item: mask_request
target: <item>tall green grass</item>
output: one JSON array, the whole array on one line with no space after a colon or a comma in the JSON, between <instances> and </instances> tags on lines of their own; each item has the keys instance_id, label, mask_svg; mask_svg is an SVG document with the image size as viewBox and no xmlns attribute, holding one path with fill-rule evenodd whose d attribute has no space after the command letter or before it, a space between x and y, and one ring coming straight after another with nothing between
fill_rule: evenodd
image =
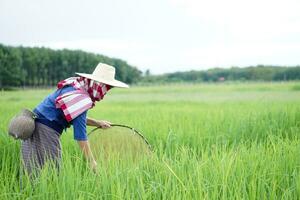
<instances>
[{"instance_id":1,"label":"tall green grass","mask_svg":"<svg viewBox=\"0 0 300 200\"><path fill-rule=\"evenodd\" d=\"M19 149L20 144L7 136L6 130L10 118L23 107L33 108L52 90L31 90L7 92L0 92L0 199L299 199L300 193L300 101L300 93L297 89L300 83L296 82L288 83L271 83L183 85L175 85L144 87L134 87L128 90L122 90L114 89L93 109L89 111L89 116L100 119L106 119L116 123L127 124L136 128L146 136L154 149L153 156L132 163L128 160L108 159L99 160L99 172L97 176L89 169L84 160L70 130L61 137L63 149L63 164L59 174L51 168L47 167L42 171L40 177L32 183L25 177L20 191L19 173L20 161Z\"/></svg>"}]
</instances>

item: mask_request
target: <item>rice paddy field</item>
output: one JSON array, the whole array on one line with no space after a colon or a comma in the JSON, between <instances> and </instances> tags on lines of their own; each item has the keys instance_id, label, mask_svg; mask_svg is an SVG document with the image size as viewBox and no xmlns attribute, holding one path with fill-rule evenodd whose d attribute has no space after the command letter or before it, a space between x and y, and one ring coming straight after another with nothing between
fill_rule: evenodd
<instances>
[{"instance_id":1,"label":"rice paddy field","mask_svg":"<svg viewBox=\"0 0 300 200\"><path fill-rule=\"evenodd\" d=\"M20 183L20 141L16 141L7 136L7 128L10 118L23 107L34 108L51 90L32 90L6 91L0 92L0 199L158 199L300 199L300 82L288 82L284 83L233 83L211 84L179 84L156 86L134 86L128 90L114 89L88 113L89 117L108 120L115 123L126 124L139 130L148 140L153 148L153 154L136 161L114 158L98 160L98 174L96 175L90 170L82 155L70 129L61 136L63 152L63 160L62 167L59 173L48 167L44 168L38 179L31 181L25 176Z\"/></svg>"}]
</instances>

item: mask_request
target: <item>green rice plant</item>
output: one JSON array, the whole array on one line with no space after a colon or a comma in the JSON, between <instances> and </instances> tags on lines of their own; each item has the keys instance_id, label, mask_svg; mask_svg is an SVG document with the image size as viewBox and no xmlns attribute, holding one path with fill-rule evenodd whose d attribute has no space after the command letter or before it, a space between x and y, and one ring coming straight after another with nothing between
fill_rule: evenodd
<instances>
[{"instance_id":1,"label":"green rice plant","mask_svg":"<svg viewBox=\"0 0 300 200\"><path fill-rule=\"evenodd\" d=\"M52 90L25 90L1 92L0 99L0 199L187 199L299 199L300 193L300 92L294 89L300 83L296 82L278 83L174 84L175 85L133 87L128 90L113 90L93 109L88 112L89 116L135 127L149 140L153 149L153 156L143 158L136 162L118 157L112 157L108 159L103 156L98 161L98 174L94 173L90 170L79 149L77 143L73 141L72 128L62 135L63 157L62 166L59 173L50 165L43 168L38 178L32 181L24 174L20 183L20 142L8 137L7 132L7 126L11 117L24 107L33 108ZM105 140L108 145L110 140Z\"/></svg>"}]
</instances>

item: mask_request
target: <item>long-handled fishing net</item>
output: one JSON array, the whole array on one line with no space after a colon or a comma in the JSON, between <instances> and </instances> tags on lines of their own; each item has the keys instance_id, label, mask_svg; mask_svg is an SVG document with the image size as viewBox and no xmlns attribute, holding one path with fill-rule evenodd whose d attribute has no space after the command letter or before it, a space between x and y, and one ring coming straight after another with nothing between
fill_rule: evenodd
<instances>
[{"instance_id":1,"label":"long-handled fishing net","mask_svg":"<svg viewBox=\"0 0 300 200\"><path fill-rule=\"evenodd\" d=\"M96 128L91 131L88 135L91 149L96 159L116 157L121 158L132 158L134 159L149 155L151 154L152 150L151 146L147 140L140 132L133 128L126 125L112 124L110 128L106 129Z\"/></svg>"}]
</instances>

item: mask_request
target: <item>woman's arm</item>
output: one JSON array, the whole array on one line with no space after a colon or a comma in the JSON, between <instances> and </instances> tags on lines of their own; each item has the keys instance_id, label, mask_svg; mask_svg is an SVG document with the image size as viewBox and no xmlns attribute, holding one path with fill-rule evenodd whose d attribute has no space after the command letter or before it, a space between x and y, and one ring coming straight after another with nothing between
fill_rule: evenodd
<instances>
[{"instance_id":1,"label":"woman's arm","mask_svg":"<svg viewBox=\"0 0 300 200\"><path fill-rule=\"evenodd\" d=\"M78 143L87 161L89 162L90 166L95 173L97 168L97 163L93 155L90 147L89 142L88 140L78 140ZM86 120L86 125L99 127L103 128L107 128L111 127L111 123L107 121L101 120L97 120L90 118L87 117Z\"/></svg>"},{"instance_id":2,"label":"woman's arm","mask_svg":"<svg viewBox=\"0 0 300 200\"><path fill-rule=\"evenodd\" d=\"M78 141L78 143L81 149L84 154L85 157L90 164L90 166L94 172L96 172L97 164L96 160L95 160L90 148L89 141L87 140L85 141Z\"/></svg>"},{"instance_id":3,"label":"woman's arm","mask_svg":"<svg viewBox=\"0 0 300 200\"><path fill-rule=\"evenodd\" d=\"M103 120L98 120L90 118L87 118L86 124L89 126L94 126L104 128L109 128L111 127L111 123L107 121Z\"/></svg>"},{"instance_id":4,"label":"woman's arm","mask_svg":"<svg viewBox=\"0 0 300 200\"><path fill-rule=\"evenodd\" d=\"M80 149L81 149L84 156L92 169L92 170L96 172L97 164L92 153L89 143L86 131L86 127L87 117L86 118L87 112L84 112L73 120L74 138L78 142Z\"/></svg>"}]
</instances>

